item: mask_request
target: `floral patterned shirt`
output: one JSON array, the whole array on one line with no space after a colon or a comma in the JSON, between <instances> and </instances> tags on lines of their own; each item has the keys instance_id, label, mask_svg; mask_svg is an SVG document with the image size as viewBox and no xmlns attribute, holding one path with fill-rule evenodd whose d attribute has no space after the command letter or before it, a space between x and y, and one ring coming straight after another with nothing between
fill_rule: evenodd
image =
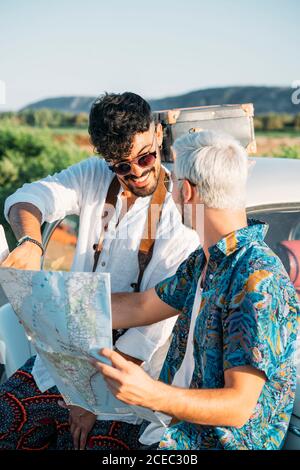
<instances>
[{"instance_id":1,"label":"floral patterned shirt","mask_svg":"<svg viewBox=\"0 0 300 470\"><path fill-rule=\"evenodd\" d=\"M251 220L246 227L231 233L209 249L210 256L202 294L202 300L194 330L194 353L195 367L190 388L216 389L224 387L224 371L233 367L250 365L264 372L267 379L253 413L242 428L204 426L181 421L167 428L159 447L165 449L278 449L282 446L292 412L296 383L295 350L300 308L294 288L280 260L263 241L268 229L266 224ZM206 261L204 251L200 248L181 264L175 275L160 283L156 287L157 294L164 302L181 311L174 329L172 342L159 379L170 384L184 357L194 299L198 280Z\"/></svg>"}]
</instances>

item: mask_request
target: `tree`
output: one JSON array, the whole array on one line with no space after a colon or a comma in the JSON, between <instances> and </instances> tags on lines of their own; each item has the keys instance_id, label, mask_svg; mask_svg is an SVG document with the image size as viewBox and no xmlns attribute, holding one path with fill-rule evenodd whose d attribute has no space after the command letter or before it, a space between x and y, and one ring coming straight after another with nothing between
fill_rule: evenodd
<instances>
[{"instance_id":1,"label":"tree","mask_svg":"<svg viewBox=\"0 0 300 470\"><path fill-rule=\"evenodd\" d=\"M269 131L278 130L282 130L284 127L284 118L279 114L270 114L268 115L263 117L263 126L264 130Z\"/></svg>"},{"instance_id":2,"label":"tree","mask_svg":"<svg viewBox=\"0 0 300 470\"><path fill-rule=\"evenodd\" d=\"M294 129L298 131L300 131L300 114L298 114L295 116L294 125Z\"/></svg>"}]
</instances>

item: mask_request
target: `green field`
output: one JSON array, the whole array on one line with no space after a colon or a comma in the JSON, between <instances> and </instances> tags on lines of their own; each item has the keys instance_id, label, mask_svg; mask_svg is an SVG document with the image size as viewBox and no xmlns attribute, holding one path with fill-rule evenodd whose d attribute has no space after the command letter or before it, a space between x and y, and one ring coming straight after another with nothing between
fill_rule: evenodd
<instances>
[{"instance_id":1,"label":"green field","mask_svg":"<svg viewBox=\"0 0 300 470\"><path fill-rule=\"evenodd\" d=\"M260 136L271 138L280 138L284 137L293 138L300 138L300 129L299 131L293 130L288 130L284 129L286 130L268 131L257 130L256 129L255 134L257 137Z\"/></svg>"}]
</instances>

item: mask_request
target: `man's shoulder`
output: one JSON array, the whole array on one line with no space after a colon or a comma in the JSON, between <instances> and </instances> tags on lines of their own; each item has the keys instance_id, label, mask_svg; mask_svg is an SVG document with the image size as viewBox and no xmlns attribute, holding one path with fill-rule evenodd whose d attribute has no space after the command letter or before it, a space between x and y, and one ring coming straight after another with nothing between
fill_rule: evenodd
<instances>
[{"instance_id":1,"label":"man's shoulder","mask_svg":"<svg viewBox=\"0 0 300 470\"><path fill-rule=\"evenodd\" d=\"M84 187L86 195L89 194L90 198L92 193L96 199L99 197L99 190L102 195L106 191L113 176L113 173L109 169L106 163L102 158L92 156L85 159L69 168L70 171L74 173L74 174Z\"/></svg>"},{"instance_id":2,"label":"man's shoulder","mask_svg":"<svg viewBox=\"0 0 300 470\"><path fill-rule=\"evenodd\" d=\"M280 274L284 276L288 276L280 259L278 255L263 241L255 241L245 248L242 252L239 263L240 266L247 265L249 273L254 272L258 270L264 270L274 274Z\"/></svg>"},{"instance_id":3,"label":"man's shoulder","mask_svg":"<svg viewBox=\"0 0 300 470\"><path fill-rule=\"evenodd\" d=\"M285 268L279 256L264 242L255 242L246 248L243 254L238 261L234 269L235 273L235 280L239 279L244 285L244 290L250 294L264 293L273 294L279 299L284 300L289 299L289 301L297 303L297 297L295 289Z\"/></svg>"},{"instance_id":4,"label":"man's shoulder","mask_svg":"<svg viewBox=\"0 0 300 470\"><path fill-rule=\"evenodd\" d=\"M100 157L94 156L90 156L85 159L74 165L72 165L73 168L77 167L81 167L82 171L90 171L93 173L97 173L101 174L105 173L109 174L111 173L104 159Z\"/></svg>"}]
</instances>

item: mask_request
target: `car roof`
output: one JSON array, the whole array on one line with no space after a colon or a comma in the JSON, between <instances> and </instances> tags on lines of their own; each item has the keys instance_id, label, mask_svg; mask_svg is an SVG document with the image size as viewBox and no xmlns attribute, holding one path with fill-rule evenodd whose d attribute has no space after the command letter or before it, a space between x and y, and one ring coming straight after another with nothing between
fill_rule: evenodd
<instances>
[{"instance_id":1,"label":"car roof","mask_svg":"<svg viewBox=\"0 0 300 470\"><path fill-rule=\"evenodd\" d=\"M255 165L250 170L250 175L248 180L247 193L247 208L264 205L271 205L297 203L300 205L300 160L294 159L267 157L259 157L255 158L251 157L250 160L255 161Z\"/></svg>"},{"instance_id":2,"label":"car roof","mask_svg":"<svg viewBox=\"0 0 300 470\"><path fill-rule=\"evenodd\" d=\"M247 201L246 206L248 209L258 207L256 206L285 205L296 204L300 206L300 159L294 159L271 157L249 157L249 160L256 163L250 170L247 188ZM171 172L175 164L167 162L162 163Z\"/></svg>"}]
</instances>

